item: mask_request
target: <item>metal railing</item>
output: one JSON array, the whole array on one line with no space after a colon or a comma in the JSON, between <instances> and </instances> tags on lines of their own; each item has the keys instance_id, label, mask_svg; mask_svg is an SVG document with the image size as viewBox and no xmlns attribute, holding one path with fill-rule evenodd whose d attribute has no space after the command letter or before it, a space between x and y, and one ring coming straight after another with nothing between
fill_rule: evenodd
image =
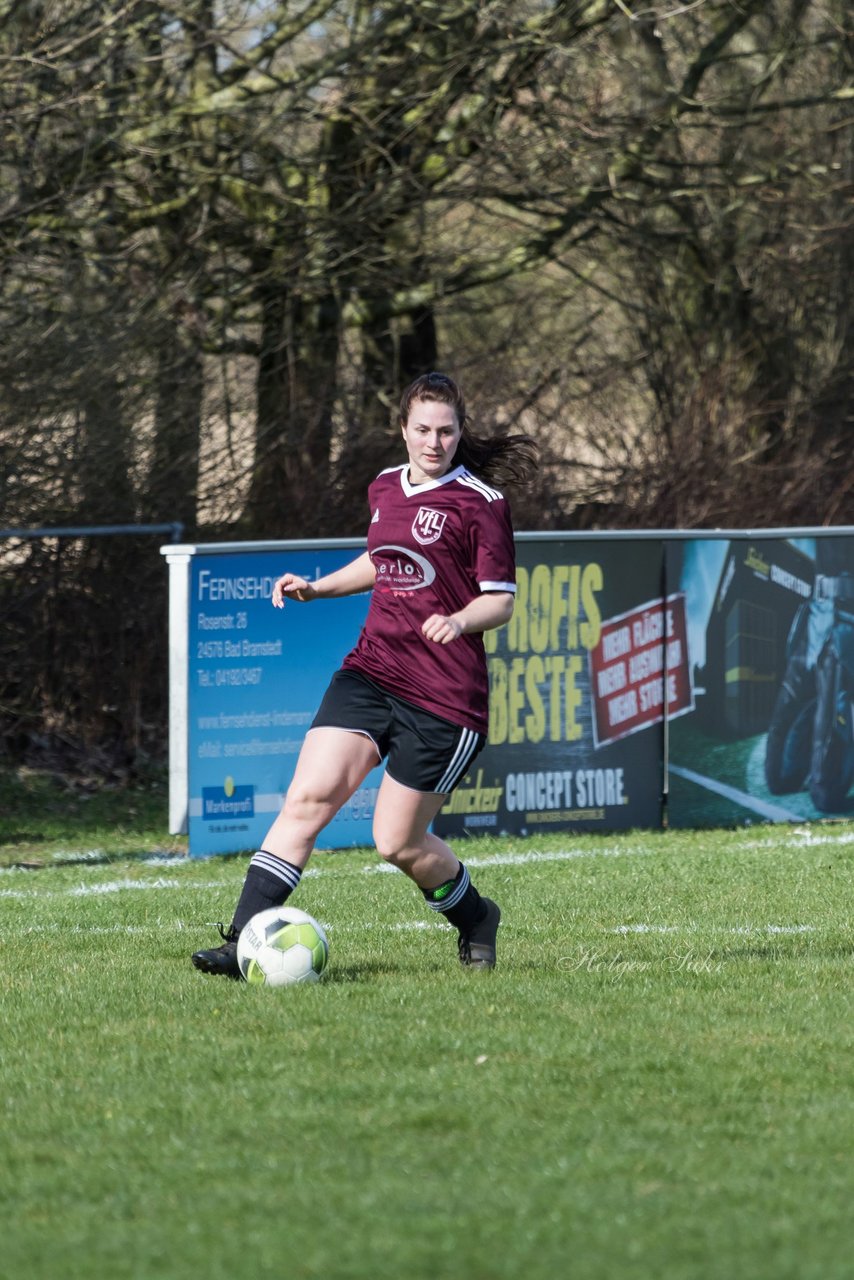
<instances>
[{"instance_id":1,"label":"metal railing","mask_svg":"<svg viewBox=\"0 0 854 1280\"><path fill-rule=\"evenodd\" d=\"M12 528L0 529L0 538L21 540L56 537L81 537L136 534L169 534L172 543L180 543L183 537L184 527L182 521L156 524L124 524L85 526L54 526L31 528Z\"/></svg>"}]
</instances>

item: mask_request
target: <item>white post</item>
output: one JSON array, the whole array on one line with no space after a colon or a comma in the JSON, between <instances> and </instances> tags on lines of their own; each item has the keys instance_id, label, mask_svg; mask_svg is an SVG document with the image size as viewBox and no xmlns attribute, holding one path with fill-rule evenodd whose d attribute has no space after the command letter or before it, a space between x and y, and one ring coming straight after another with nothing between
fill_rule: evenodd
<instances>
[{"instance_id":1,"label":"white post","mask_svg":"<svg viewBox=\"0 0 854 1280\"><path fill-rule=\"evenodd\" d=\"M188 830L189 792L189 603L190 561L195 548L170 546L161 548L169 566L169 828L170 834L186 834Z\"/></svg>"}]
</instances>

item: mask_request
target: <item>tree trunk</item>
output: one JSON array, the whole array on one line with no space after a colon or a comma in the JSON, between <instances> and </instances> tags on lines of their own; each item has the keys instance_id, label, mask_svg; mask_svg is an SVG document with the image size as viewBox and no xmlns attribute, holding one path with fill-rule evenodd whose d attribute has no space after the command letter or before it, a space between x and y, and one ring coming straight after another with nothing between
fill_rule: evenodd
<instances>
[{"instance_id":1,"label":"tree trunk","mask_svg":"<svg viewBox=\"0 0 854 1280\"><path fill-rule=\"evenodd\" d=\"M256 440L250 493L241 528L249 535L268 537L309 537L329 530L328 484L339 343L338 305L331 294L307 309L276 274L267 272L261 291L261 337L256 386Z\"/></svg>"}]
</instances>

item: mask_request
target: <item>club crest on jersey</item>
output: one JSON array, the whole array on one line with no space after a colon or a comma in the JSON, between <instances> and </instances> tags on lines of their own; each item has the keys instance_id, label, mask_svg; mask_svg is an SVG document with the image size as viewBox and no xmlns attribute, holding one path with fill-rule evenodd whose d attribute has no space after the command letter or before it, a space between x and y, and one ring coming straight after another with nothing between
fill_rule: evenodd
<instances>
[{"instance_id":1,"label":"club crest on jersey","mask_svg":"<svg viewBox=\"0 0 854 1280\"><path fill-rule=\"evenodd\" d=\"M446 513L438 511L425 507L420 507L412 525L412 534L421 545L428 545L437 541L441 535L446 519Z\"/></svg>"}]
</instances>

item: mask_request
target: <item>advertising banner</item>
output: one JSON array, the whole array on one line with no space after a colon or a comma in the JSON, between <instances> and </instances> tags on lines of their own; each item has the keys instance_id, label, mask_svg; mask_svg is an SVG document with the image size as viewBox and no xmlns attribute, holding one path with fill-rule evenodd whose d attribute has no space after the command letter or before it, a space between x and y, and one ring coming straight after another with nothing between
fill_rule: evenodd
<instances>
[{"instance_id":1,"label":"advertising banner","mask_svg":"<svg viewBox=\"0 0 854 1280\"><path fill-rule=\"evenodd\" d=\"M686 540L667 544L667 580L685 596L695 702L691 712L670 727L668 749L668 818L670 825L691 827L762 821L795 821L854 813L850 791L854 777L854 733L851 728L854 693L854 541L849 537L767 537L748 535L726 539Z\"/></svg>"},{"instance_id":2,"label":"advertising banner","mask_svg":"<svg viewBox=\"0 0 854 1280\"><path fill-rule=\"evenodd\" d=\"M189 766L189 847L193 856L258 848L282 803L304 736L333 672L356 639L368 607L369 595L273 608L270 599L274 580L288 570L313 579L351 561L358 550L313 548L305 551L265 551L240 554L196 554L190 564L189 605L188 740ZM323 833L317 847L332 848L371 843L372 808L382 771L378 767Z\"/></svg>"},{"instance_id":3,"label":"advertising banner","mask_svg":"<svg viewBox=\"0 0 854 1280\"><path fill-rule=\"evenodd\" d=\"M818 530L699 534L523 534L517 536L517 602L511 623L484 636L490 680L490 727L487 746L439 813L433 827L440 836L661 828L811 820L854 812L854 539L848 528L838 536ZM351 561L364 544L355 539L338 542L163 548L170 562L170 830L188 830L192 856L256 849L281 806L303 739L332 674L356 640L369 605L369 595L272 608L270 597L275 578L289 570L311 579ZM320 849L371 844L374 805L383 770L378 767L318 839Z\"/></svg>"},{"instance_id":4,"label":"advertising banner","mask_svg":"<svg viewBox=\"0 0 854 1280\"><path fill-rule=\"evenodd\" d=\"M684 595L667 596L663 610L660 600L652 600L602 624L600 641L590 653L594 743L597 748L661 722L665 714L673 718L693 709L693 694L688 657Z\"/></svg>"},{"instance_id":5,"label":"advertising banner","mask_svg":"<svg viewBox=\"0 0 854 1280\"><path fill-rule=\"evenodd\" d=\"M662 601L662 544L656 540L638 542L566 539L517 540L517 604L510 624L485 636L490 674L490 727L488 744L433 824L438 835L505 833L522 835L563 828L602 831L662 824L664 689L671 696L673 714L692 705L682 600ZM670 647L671 669L666 673L666 639Z\"/></svg>"}]
</instances>

